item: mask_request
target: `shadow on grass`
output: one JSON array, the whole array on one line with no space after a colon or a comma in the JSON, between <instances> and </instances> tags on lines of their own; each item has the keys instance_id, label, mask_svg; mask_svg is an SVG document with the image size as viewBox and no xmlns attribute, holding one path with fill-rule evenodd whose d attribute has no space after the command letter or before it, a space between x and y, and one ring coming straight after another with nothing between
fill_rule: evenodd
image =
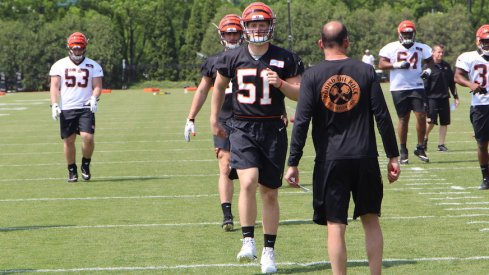
<instances>
[{"instance_id":1,"label":"shadow on grass","mask_svg":"<svg viewBox=\"0 0 489 275\"><path fill-rule=\"evenodd\" d=\"M30 226L10 227L4 227L0 228L0 232L22 231L24 230L26 231L31 230L51 229L54 228L64 228L76 226L77 225L47 225L45 226Z\"/></svg>"},{"instance_id":2,"label":"shadow on grass","mask_svg":"<svg viewBox=\"0 0 489 275\"><path fill-rule=\"evenodd\" d=\"M331 264L328 262L318 262L320 263L315 263L287 268L288 267L279 267L280 274L288 274L305 273L322 271L331 270ZM411 264L416 264L416 260L391 260L387 261L383 261L383 269L387 269L392 267ZM368 263L365 259L365 261L357 261L351 262L351 261L347 263L347 269L358 267L368 267Z\"/></svg>"}]
</instances>

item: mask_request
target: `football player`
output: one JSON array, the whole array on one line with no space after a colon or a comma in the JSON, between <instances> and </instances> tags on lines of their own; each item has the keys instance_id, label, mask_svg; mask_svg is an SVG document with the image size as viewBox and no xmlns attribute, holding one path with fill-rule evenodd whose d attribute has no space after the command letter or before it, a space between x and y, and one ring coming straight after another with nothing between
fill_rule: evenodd
<instances>
[{"instance_id":1,"label":"football player","mask_svg":"<svg viewBox=\"0 0 489 275\"><path fill-rule=\"evenodd\" d=\"M232 130L229 136L231 144L231 167L237 169L240 182L239 205L239 213L243 236L241 249L237 256L238 261L253 261L256 257L254 230L257 216L256 191L259 189L263 205L262 216L263 220L264 246L261 259L261 269L263 273L273 273L277 271L274 259L274 248L279 222L278 188L282 185L282 180L287 148L286 122L281 119L285 111L285 97L296 101L298 97L301 75L304 70L303 64L298 56L270 43L273 37L276 18L270 7L260 2L254 2L244 10L241 18L244 29L244 37L248 44L235 50L226 52L222 55L214 87L215 89L212 99L210 120L212 132L219 136L227 136L226 130L219 121L222 104L225 98L225 90L232 82L232 107L233 117L231 121Z\"/></svg>"},{"instance_id":2,"label":"football player","mask_svg":"<svg viewBox=\"0 0 489 275\"><path fill-rule=\"evenodd\" d=\"M426 131L426 95L423 80L431 73L431 69L423 69L424 67L433 63L432 56L432 49L427 45L416 41L416 28L414 22L407 20L403 20L399 25L397 31L399 40L388 44L381 49L379 53L379 69L386 70L390 70L390 88L398 118L398 136L400 143L400 147L401 155L400 160L401 164L408 164L407 134L411 110L416 116L417 145L414 153L422 162L430 162L423 144Z\"/></svg>"},{"instance_id":3,"label":"football player","mask_svg":"<svg viewBox=\"0 0 489 275\"><path fill-rule=\"evenodd\" d=\"M489 189L489 173L488 169L489 161L488 145L489 139L489 94L486 93L489 86L489 73L488 69L489 65L489 25L483 25L476 31L476 42L477 50L463 53L457 58L455 74L454 78L455 82L470 89L472 94L471 98L470 119L474 130L474 134L477 144L477 150L478 158L482 175L482 182L479 189L484 190Z\"/></svg>"},{"instance_id":4,"label":"football player","mask_svg":"<svg viewBox=\"0 0 489 275\"><path fill-rule=\"evenodd\" d=\"M50 90L52 117L56 121L59 117L60 123L60 131L64 144L64 152L68 167L68 182L78 182L78 176L76 161L75 162L76 150L75 145L76 135L79 134L82 139L82 147L81 145L82 157L81 166L82 178L86 181L91 179L90 166L91 159L94 149L95 115L97 108L97 102L101 93L102 86L103 70L99 64L85 56L88 40L84 34L79 32L74 32L67 39L68 56L55 62L52 66L49 73L51 79L50 84Z\"/></svg>"},{"instance_id":5,"label":"football player","mask_svg":"<svg viewBox=\"0 0 489 275\"><path fill-rule=\"evenodd\" d=\"M235 170L230 168L230 146L229 139L216 136L214 136L214 145L217 158L219 162L219 176L218 187L220 200L224 218L223 219L222 227L225 231L229 231L233 230L233 217L231 209L231 205L234 188L232 179L237 178ZM188 115L184 131L184 138L188 143L190 140L191 134L195 136L195 119L204 104L210 89L214 82L216 75L216 65L222 53L220 53L206 59L201 68L201 73L202 77L198 87L194 95L190 111ZM218 28L218 32L221 44L224 46L225 51L234 49L240 46L243 40L243 29L240 16L233 14L228 14L221 19ZM219 120L228 134L230 129L226 122L232 115L231 104L232 106L231 90L229 86L226 90L225 98Z\"/></svg>"}]
</instances>

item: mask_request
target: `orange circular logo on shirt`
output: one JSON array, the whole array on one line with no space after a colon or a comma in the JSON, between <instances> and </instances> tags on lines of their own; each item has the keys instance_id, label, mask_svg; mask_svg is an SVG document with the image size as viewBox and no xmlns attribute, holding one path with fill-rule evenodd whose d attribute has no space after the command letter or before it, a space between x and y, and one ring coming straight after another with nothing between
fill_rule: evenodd
<instances>
[{"instance_id":1,"label":"orange circular logo on shirt","mask_svg":"<svg viewBox=\"0 0 489 275\"><path fill-rule=\"evenodd\" d=\"M347 75L334 75L327 79L324 83L321 90L321 97L324 104L326 108L336 113L340 113L348 111L355 107L358 103L360 98L360 87L354 79Z\"/></svg>"}]
</instances>

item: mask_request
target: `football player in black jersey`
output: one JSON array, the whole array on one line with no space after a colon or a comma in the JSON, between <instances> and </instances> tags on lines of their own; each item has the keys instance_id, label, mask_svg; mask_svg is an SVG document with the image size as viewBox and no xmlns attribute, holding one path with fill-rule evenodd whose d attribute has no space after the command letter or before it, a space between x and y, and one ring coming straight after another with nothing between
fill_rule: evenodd
<instances>
[{"instance_id":1,"label":"football player in black jersey","mask_svg":"<svg viewBox=\"0 0 489 275\"><path fill-rule=\"evenodd\" d=\"M383 243L383 239L379 221L383 191L383 184L378 159L378 154L374 126L376 122L388 158L387 173L388 180L392 183L398 179L400 168L398 161L399 153L394 128L383 94L380 84L373 67L358 60L353 60L346 55L349 44L347 29L341 22L331 21L323 27L322 38L319 43L325 54L325 60L310 69L303 74L293 130L287 171L285 178L291 186L299 187L299 173L298 166L307 137L309 125L312 118L312 137L316 153L313 180L313 193L314 223L327 225L327 247L333 274L346 274L347 258L345 239L350 193L355 203L353 218L360 217L365 233L365 240L371 274L381 274Z\"/></svg>"},{"instance_id":2,"label":"football player in black jersey","mask_svg":"<svg viewBox=\"0 0 489 275\"><path fill-rule=\"evenodd\" d=\"M228 138L214 136L214 145L217 159L219 160L219 179L218 184L219 196L224 217L222 227L226 231L232 231L234 226L231 205L234 188L232 179L236 178L236 171L230 169L230 144ZM191 133L195 136L195 118L205 102L209 91L214 82L216 75L216 65L222 53L208 57L202 66L201 71L202 78L194 95L184 132L185 141L189 142ZM228 14L221 19L218 28L221 43L226 50L234 49L240 46L243 40L243 29L240 16L233 14ZM224 125L226 131L229 132L229 128L225 122L232 116L231 103L231 89L227 88L224 103L218 120Z\"/></svg>"},{"instance_id":3,"label":"football player in black jersey","mask_svg":"<svg viewBox=\"0 0 489 275\"><path fill-rule=\"evenodd\" d=\"M226 132L218 120L226 88L231 81L232 85L233 109L232 130L230 134L231 150L231 167L237 169L240 182L239 211L243 237L243 246L236 258L241 261L253 261L256 257L254 230L257 216L256 191L259 189L263 204L263 214L264 248L262 252L261 263L262 272L273 273L277 271L274 260L274 247L279 221L278 189L282 184L283 174L288 143L285 122L281 119L285 111L285 97L294 100L298 99L301 75L304 70L303 64L298 56L284 49L271 44L275 22L273 11L266 5L260 2L256 2L249 5L243 12L242 19L245 40L249 41L247 45L223 54L219 65L212 98L210 123L213 134L225 137Z\"/></svg>"}]
</instances>

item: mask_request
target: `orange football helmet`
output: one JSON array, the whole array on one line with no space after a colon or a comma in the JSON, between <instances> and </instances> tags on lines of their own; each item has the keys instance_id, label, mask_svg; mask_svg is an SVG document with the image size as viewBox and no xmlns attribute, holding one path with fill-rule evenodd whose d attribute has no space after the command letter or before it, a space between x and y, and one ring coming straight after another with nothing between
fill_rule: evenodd
<instances>
[{"instance_id":1,"label":"orange football helmet","mask_svg":"<svg viewBox=\"0 0 489 275\"><path fill-rule=\"evenodd\" d=\"M412 21L408 20L404 20L399 24L398 29L398 34L400 43L404 45L409 45L415 43L416 29L415 25Z\"/></svg>"},{"instance_id":2,"label":"orange football helmet","mask_svg":"<svg viewBox=\"0 0 489 275\"><path fill-rule=\"evenodd\" d=\"M487 25L483 25L477 30L476 35L476 44L479 50L481 51L482 55L489 56L489 24L485 24Z\"/></svg>"},{"instance_id":3,"label":"orange football helmet","mask_svg":"<svg viewBox=\"0 0 489 275\"><path fill-rule=\"evenodd\" d=\"M218 27L218 31L220 36L220 41L223 46L227 49L233 49L238 47L242 44L243 40L243 27L241 24L241 19L238 15L234 14L228 14L223 17L220 22ZM239 33L239 38L235 40L231 40L230 38L226 38L225 35L227 33Z\"/></svg>"},{"instance_id":4,"label":"orange football helmet","mask_svg":"<svg viewBox=\"0 0 489 275\"><path fill-rule=\"evenodd\" d=\"M270 41L273 37L273 35L276 19L274 14L270 7L265 4L261 2L254 2L249 5L243 12L242 16L242 20L244 28L244 36L246 40L250 43L257 44L263 44ZM259 28L249 29L249 22L255 22L257 21L267 21L269 25L266 30Z\"/></svg>"},{"instance_id":5,"label":"orange football helmet","mask_svg":"<svg viewBox=\"0 0 489 275\"><path fill-rule=\"evenodd\" d=\"M70 59L74 62L77 63L81 62L84 58L85 56L86 47L88 44L88 40L84 34L80 32L74 32L68 37L67 41L67 45ZM80 49L82 50L81 54L77 53L80 55L75 54L74 49Z\"/></svg>"}]
</instances>

